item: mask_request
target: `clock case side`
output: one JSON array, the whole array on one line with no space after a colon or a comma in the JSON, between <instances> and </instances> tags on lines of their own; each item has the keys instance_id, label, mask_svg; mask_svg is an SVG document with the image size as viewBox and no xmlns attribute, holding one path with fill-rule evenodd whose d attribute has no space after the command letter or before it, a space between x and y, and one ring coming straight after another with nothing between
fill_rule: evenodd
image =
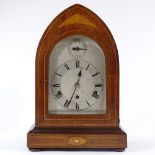
<instances>
[{"instance_id":1,"label":"clock case side","mask_svg":"<svg viewBox=\"0 0 155 155\"><path fill-rule=\"evenodd\" d=\"M114 40L111 33L103 21L96 15L88 9L82 6L77 4L72 6L64 11L55 18L50 24L44 33L41 39L37 50L36 59L36 77L35 75L36 81L36 113L35 126L38 127L83 127L87 126L94 127L98 126L99 127L119 127L119 62L117 48ZM49 57L54 46L62 39L68 36L72 36L73 35L83 35L89 37L97 42L100 46L104 52L106 64L106 94L107 102L106 106L107 106L106 114L94 115L67 115L52 115L48 114L48 71Z\"/></svg>"},{"instance_id":2,"label":"clock case side","mask_svg":"<svg viewBox=\"0 0 155 155\"><path fill-rule=\"evenodd\" d=\"M106 149L113 149L117 151L123 151L127 146L127 137L126 133L119 128L119 64L118 53L116 45L112 35L108 28L102 20L94 13L90 10L83 6L78 4L75 4L62 12L50 23L43 35L41 39L37 49L35 69L35 126L28 132L27 137L27 144L28 148L32 150L41 149L52 149L56 150L69 149L79 150L83 149L87 150ZM48 65L49 57L54 46L62 39L68 36L72 36L73 35L83 35L89 37L97 42L100 46L104 52L106 64L106 84L107 110L106 114L100 115L48 115Z\"/></svg>"}]
</instances>

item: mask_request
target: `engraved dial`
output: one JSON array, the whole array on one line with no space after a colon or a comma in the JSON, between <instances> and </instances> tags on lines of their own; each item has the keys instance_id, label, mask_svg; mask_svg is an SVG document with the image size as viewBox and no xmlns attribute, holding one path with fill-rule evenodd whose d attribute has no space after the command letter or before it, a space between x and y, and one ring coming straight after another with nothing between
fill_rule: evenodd
<instances>
[{"instance_id":1,"label":"engraved dial","mask_svg":"<svg viewBox=\"0 0 155 155\"><path fill-rule=\"evenodd\" d=\"M58 43L55 46L52 50L49 60L49 68L48 91L48 110L49 114L102 114L106 112L106 87L105 73L106 75L105 66L105 60L103 52L99 45L93 40L87 37L79 35L74 35L76 36L71 36L63 39Z\"/></svg>"},{"instance_id":2,"label":"engraved dial","mask_svg":"<svg viewBox=\"0 0 155 155\"><path fill-rule=\"evenodd\" d=\"M64 63L56 70L51 82L50 86L52 91L55 98L63 107L73 111L83 111L90 108L96 104L101 95L101 91L103 90L104 86L104 82L102 78L101 77L100 73L94 65L89 62L82 60L81 61L77 60L72 60Z\"/></svg>"},{"instance_id":3,"label":"engraved dial","mask_svg":"<svg viewBox=\"0 0 155 155\"><path fill-rule=\"evenodd\" d=\"M83 55L84 56L86 54L87 50L86 44L79 38L75 37L77 38L73 38L68 44L68 49L70 56L74 59L81 59Z\"/></svg>"}]
</instances>

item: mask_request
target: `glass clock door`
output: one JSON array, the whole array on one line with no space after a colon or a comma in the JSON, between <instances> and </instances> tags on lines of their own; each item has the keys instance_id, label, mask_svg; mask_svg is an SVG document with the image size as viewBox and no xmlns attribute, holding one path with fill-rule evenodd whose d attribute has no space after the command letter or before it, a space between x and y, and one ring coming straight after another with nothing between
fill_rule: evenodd
<instances>
[{"instance_id":1,"label":"glass clock door","mask_svg":"<svg viewBox=\"0 0 155 155\"><path fill-rule=\"evenodd\" d=\"M48 92L48 110L49 114L104 114L106 111L106 78L105 73L106 75L105 67L106 69L105 58L103 52L99 45L93 40L87 37L79 35L74 35L76 36L71 36L64 39L57 43L53 49L50 55L49 60L49 77Z\"/></svg>"}]
</instances>

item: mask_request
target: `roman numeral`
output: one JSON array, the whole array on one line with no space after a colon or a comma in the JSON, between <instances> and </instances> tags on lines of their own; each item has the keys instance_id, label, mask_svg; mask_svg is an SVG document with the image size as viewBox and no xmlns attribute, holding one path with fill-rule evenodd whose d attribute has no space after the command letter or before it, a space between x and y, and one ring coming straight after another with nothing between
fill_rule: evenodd
<instances>
[{"instance_id":1,"label":"roman numeral","mask_svg":"<svg viewBox=\"0 0 155 155\"><path fill-rule=\"evenodd\" d=\"M66 67L67 71L68 70L70 69L68 65L66 64L63 65Z\"/></svg>"},{"instance_id":2,"label":"roman numeral","mask_svg":"<svg viewBox=\"0 0 155 155\"><path fill-rule=\"evenodd\" d=\"M60 99L58 98L62 97L62 94L59 90L55 96L56 99Z\"/></svg>"},{"instance_id":3,"label":"roman numeral","mask_svg":"<svg viewBox=\"0 0 155 155\"><path fill-rule=\"evenodd\" d=\"M98 96L97 91L94 91L92 95L92 97L93 97L97 99L99 98L99 94Z\"/></svg>"},{"instance_id":4,"label":"roman numeral","mask_svg":"<svg viewBox=\"0 0 155 155\"><path fill-rule=\"evenodd\" d=\"M61 76L63 75L56 73L56 75Z\"/></svg>"},{"instance_id":5,"label":"roman numeral","mask_svg":"<svg viewBox=\"0 0 155 155\"><path fill-rule=\"evenodd\" d=\"M102 87L102 84L95 84L95 87Z\"/></svg>"},{"instance_id":6,"label":"roman numeral","mask_svg":"<svg viewBox=\"0 0 155 155\"><path fill-rule=\"evenodd\" d=\"M90 65L89 63L88 66L87 65L86 69L87 71Z\"/></svg>"},{"instance_id":7,"label":"roman numeral","mask_svg":"<svg viewBox=\"0 0 155 155\"><path fill-rule=\"evenodd\" d=\"M68 107L70 103L67 99L64 105L66 107Z\"/></svg>"},{"instance_id":8,"label":"roman numeral","mask_svg":"<svg viewBox=\"0 0 155 155\"><path fill-rule=\"evenodd\" d=\"M76 61L76 68L79 68L80 66L80 61Z\"/></svg>"},{"instance_id":9,"label":"roman numeral","mask_svg":"<svg viewBox=\"0 0 155 155\"><path fill-rule=\"evenodd\" d=\"M76 103L76 110L79 110L79 105L80 104Z\"/></svg>"},{"instance_id":10,"label":"roman numeral","mask_svg":"<svg viewBox=\"0 0 155 155\"><path fill-rule=\"evenodd\" d=\"M56 87L60 87L60 84L54 84L51 86Z\"/></svg>"},{"instance_id":11,"label":"roman numeral","mask_svg":"<svg viewBox=\"0 0 155 155\"><path fill-rule=\"evenodd\" d=\"M94 74L93 73L92 77L98 76L97 75L101 72L98 72Z\"/></svg>"},{"instance_id":12,"label":"roman numeral","mask_svg":"<svg viewBox=\"0 0 155 155\"><path fill-rule=\"evenodd\" d=\"M86 103L88 104L89 107L91 105L89 103L86 99Z\"/></svg>"}]
</instances>

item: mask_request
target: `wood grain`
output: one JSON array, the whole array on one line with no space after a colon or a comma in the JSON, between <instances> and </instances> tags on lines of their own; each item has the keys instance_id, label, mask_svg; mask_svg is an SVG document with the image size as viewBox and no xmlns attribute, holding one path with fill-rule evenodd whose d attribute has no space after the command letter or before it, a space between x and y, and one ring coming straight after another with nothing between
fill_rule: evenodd
<instances>
[{"instance_id":1,"label":"wood grain","mask_svg":"<svg viewBox=\"0 0 155 155\"><path fill-rule=\"evenodd\" d=\"M109 30L102 20L91 11L86 8L82 6L77 4L72 6L64 11L53 20L48 27L44 33L41 39L37 50L36 59L36 118L35 123L36 127L65 127L70 126L75 127L97 127L95 126L103 127L107 126L108 127L114 127L119 126L119 67L118 54L115 42ZM62 39L66 37L72 35L83 35L89 37L97 42L103 50L104 52L106 64L106 105L107 109L106 110L106 114L96 114L98 115L90 114L75 115L63 114L65 115L48 114L48 71L49 57L51 53L54 46ZM79 17L75 19L71 17L77 16ZM69 19L74 19L73 21ZM83 20L79 20L82 18Z\"/></svg>"},{"instance_id":2,"label":"wood grain","mask_svg":"<svg viewBox=\"0 0 155 155\"><path fill-rule=\"evenodd\" d=\"M79 149L86 148L104 148L106 149L111 148L109 149L118 148L126 148L127 146L127 140L126 142L127 135L119 128L113 128L109 129L105 128L96 128L96 130L92 130L90 133L88 128L86 133L86 129L79 128L77 129L68 128L46 129L40 129L34 128L28 135L28 147L33 149L42 148L47 148L45 149L51 148L55 149L56 148L81 148ZM72 130L72 132L69 131Z\"/></svg>"},{"instance_id":3,"label":"wood grain","mask_svg":"<svg viewBox=\"0 0 155 155\"><path fill-rule=\"evenodd\" d=\"M122 150L127 147L127 135L119 127L119 64L118 53L116 45L113 37L110 31L104 22L94 13L90 10L83 6L78 4L75 4L62 12L51 22L45 31L41 39L37 49L35 65L35 127L28 132L27 138L28 148L32 149L47 148L52 148L50 149L59 148L75 148L73 149L82 148L109 148L118 149ZM106 66L106 114L84 114L80 115L72 114L63 115L51 114L48 113L48 71L49 57L55 45L61 40L68 36L72 36L73 35L83 35L92 39L97 42L103 51L105 56ZM74 145L74 140L78 142Z\"/></svg>"}]
</instances>

